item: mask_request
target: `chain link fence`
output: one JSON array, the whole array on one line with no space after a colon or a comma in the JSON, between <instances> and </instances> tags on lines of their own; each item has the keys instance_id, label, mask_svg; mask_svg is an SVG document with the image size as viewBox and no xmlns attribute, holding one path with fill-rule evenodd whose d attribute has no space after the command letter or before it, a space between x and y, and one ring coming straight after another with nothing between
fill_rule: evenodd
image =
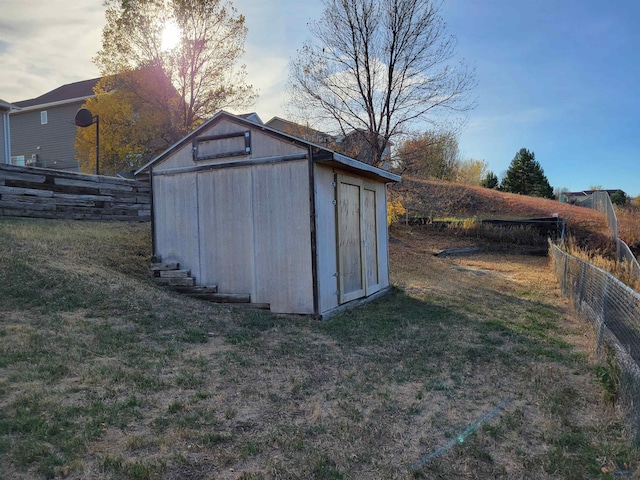
<instances>
[{"instance_id":1,"label":"chain link fence","mask_svg":"<svg viewBox=\"0 0 640 480\"><path fill-rule=\"evenodd\" d=\"M594 209L605 214L610 231L616 240L618 239L618 222L612 202L607 191L599 190L601 191L595 191L585 199L577 202L578 205L588 208Z\"/></svg>"},{"instance_id":2,"label":"chain link fence","mask_svg":"<svg viewBox=\"0 0 640 480\"><path fill-rule=\"evenodd\" d=\"M627 286L610 274L585 261L569 255L556 245L551 243L550 250L553 262L553 268L564 295L571 299L577 312L591 323L595 330L595 349L600 356L604 355L608 345L614 353L620 370L618 394L617 403L621 406L633 434L635 441L640 443L640 366L640 294Z\"/></svg>"},{"instance_id":3,"label":"chain link fence","mask_svg":"<svg viewBox=\"0 0 640 480\"><path fill-rule=\"evenodd\" d=\"M597 210L605 214L611 235L615 238L618 261L629 263L631 269L636 278L640 279L640 264L635 256L626 243L619 238L618 221L613 204L607 191L596 191L584 199L577 201L577 205Z\"/></svg>"}]
</instances>

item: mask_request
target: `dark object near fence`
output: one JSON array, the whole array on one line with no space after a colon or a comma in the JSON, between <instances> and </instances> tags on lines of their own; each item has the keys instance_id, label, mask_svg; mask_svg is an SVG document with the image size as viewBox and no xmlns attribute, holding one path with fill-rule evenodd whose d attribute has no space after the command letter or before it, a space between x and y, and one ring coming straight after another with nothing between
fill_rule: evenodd
<instances>
[{"instance_id":1,"label":"dark object near fence","mask_svg":"<svg viewBox=\"0 0 640 480\"><path fill-rule=\"evenodd\" d=\"M107 221L130 221L145 222L150 221L150 184L111 177L89 175L30 167L20 167L8 165L0 165L0 217L21 217Z\"/></svg>"},{"instance_id":2,"label":"dark object near fence","mask_svg":"<svg viewBox=\"0 0 640 480\"><path fill-rule=\"evenodd\" d=\"M559 217L542 217L544 218L520 219L515 220L509 219L480 219L479 222L483 225L493 225L498 227L509 228L527 227L537 231L540 235L550 237L554 239L562 238L564 233L564 220ZM428 225L437 229L443 229L452 226L456 226L461 222L456 220L435 220L431 217L408 217L407 224L411 226L424 225Z\"/></svg>"},{"instance_id":3,"label":"dark object near fence","mask_svg":"<svg viewBox=\"0 0 640 480\"><path fill-rule=\"evenodd\" d=\"M564 220L558 217L546 217L542 218L538 218L517 220L489 219L481 221L483 225L490 225L513 228L518 227L529 228L538 231L539 235L551 237L553 239L561 238L563 230Z\"/></svg>"}]
</instances>

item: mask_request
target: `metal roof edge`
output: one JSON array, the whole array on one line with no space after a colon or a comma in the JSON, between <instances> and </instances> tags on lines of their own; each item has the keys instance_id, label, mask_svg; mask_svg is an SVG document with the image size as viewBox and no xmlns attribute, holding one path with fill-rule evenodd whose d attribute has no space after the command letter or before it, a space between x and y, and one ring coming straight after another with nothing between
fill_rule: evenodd
<instances>
[{"instance_id":1,"label":"metal roof edge","mask_svg":"<svg viewBox=\"0 0 640 480\"><path fill-rule=\"evenodd\" d=\"M0 99L0 111L7 113L11 111L18 110L20 110L20 107Z\"/></svg>"},{"instance_id":2,"label":"metal roof edge","mask_svg":"<svg viewBox=\"0 0 640 480\"><path fill-rule=\"evenodd\" d=\"M371 165L362 162L347 156L346 156L333 151L333 160L348 167L364 171L383 178L391 182L401 182L401 176Z\"/></svg>"},{"instance_id":3,"label":"metal roof edge","mask_svg":"<svg viewBox=\"0 0 640 480\"><path fill-rule=\"evenodd\" d=\"M46 108L54 107L69 104L78 102L82 101L83 102L90 98L94 98L96 95L88 95L90 96L85 96L51 102L42 104L38 104L25 107L19 107L19 109L13 110L17 113L23 113L35 110L42 110Z\"/></svg>"}]
</instances>

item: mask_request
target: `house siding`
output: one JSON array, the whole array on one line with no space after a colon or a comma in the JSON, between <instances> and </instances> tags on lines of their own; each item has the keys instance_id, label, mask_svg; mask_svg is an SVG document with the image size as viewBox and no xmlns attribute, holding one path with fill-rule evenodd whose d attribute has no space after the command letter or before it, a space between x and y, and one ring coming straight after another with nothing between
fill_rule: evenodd
<instances>
[{"instance_id":1,"label":"house siding","mask_svg":"<svg viewBox=\"0 0 640 480\"><path fill-rule=\"evenodd\" d=\"M5 116L6 118L5 112L0 112L0 164L10 163L10 159L5 159L5 141L4 137L5 127Z\"/></svg>"},{"instance_id":2,"label":"house siding","mask_svg":"<svg viewBox=\"0 0 640 480\"><path fill-rule=\"evenodd\" d=\"M62 105L33 110L12 112L10 116L11 122L11 144L12 156L24 155L27 162L37 155L37 160L33 166L79 172L79 166L74 145L77 131L74 121L75 115L82 105L83 100ZM47 110L47 124L41 125L41 114L43 110Z\"/></svg>"}]
</instances>

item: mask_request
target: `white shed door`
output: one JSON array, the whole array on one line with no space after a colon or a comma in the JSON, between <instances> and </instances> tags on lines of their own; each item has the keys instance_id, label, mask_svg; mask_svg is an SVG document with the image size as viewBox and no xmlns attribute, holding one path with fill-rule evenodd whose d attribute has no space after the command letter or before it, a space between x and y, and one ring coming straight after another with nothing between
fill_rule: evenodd
<instances>
[{"instance_id":1,"label":"white shed door","mask_svg":"<svg viewBox=\"0 0 640 480\"><path fill-rule=\"evenodd\" d=\"M339 293L339 303L344 303L367 295L379 289L378 255L376 209L376 191L360 179L339 175L337 183L338 253Z\"/></svg>"}]
</instances>

